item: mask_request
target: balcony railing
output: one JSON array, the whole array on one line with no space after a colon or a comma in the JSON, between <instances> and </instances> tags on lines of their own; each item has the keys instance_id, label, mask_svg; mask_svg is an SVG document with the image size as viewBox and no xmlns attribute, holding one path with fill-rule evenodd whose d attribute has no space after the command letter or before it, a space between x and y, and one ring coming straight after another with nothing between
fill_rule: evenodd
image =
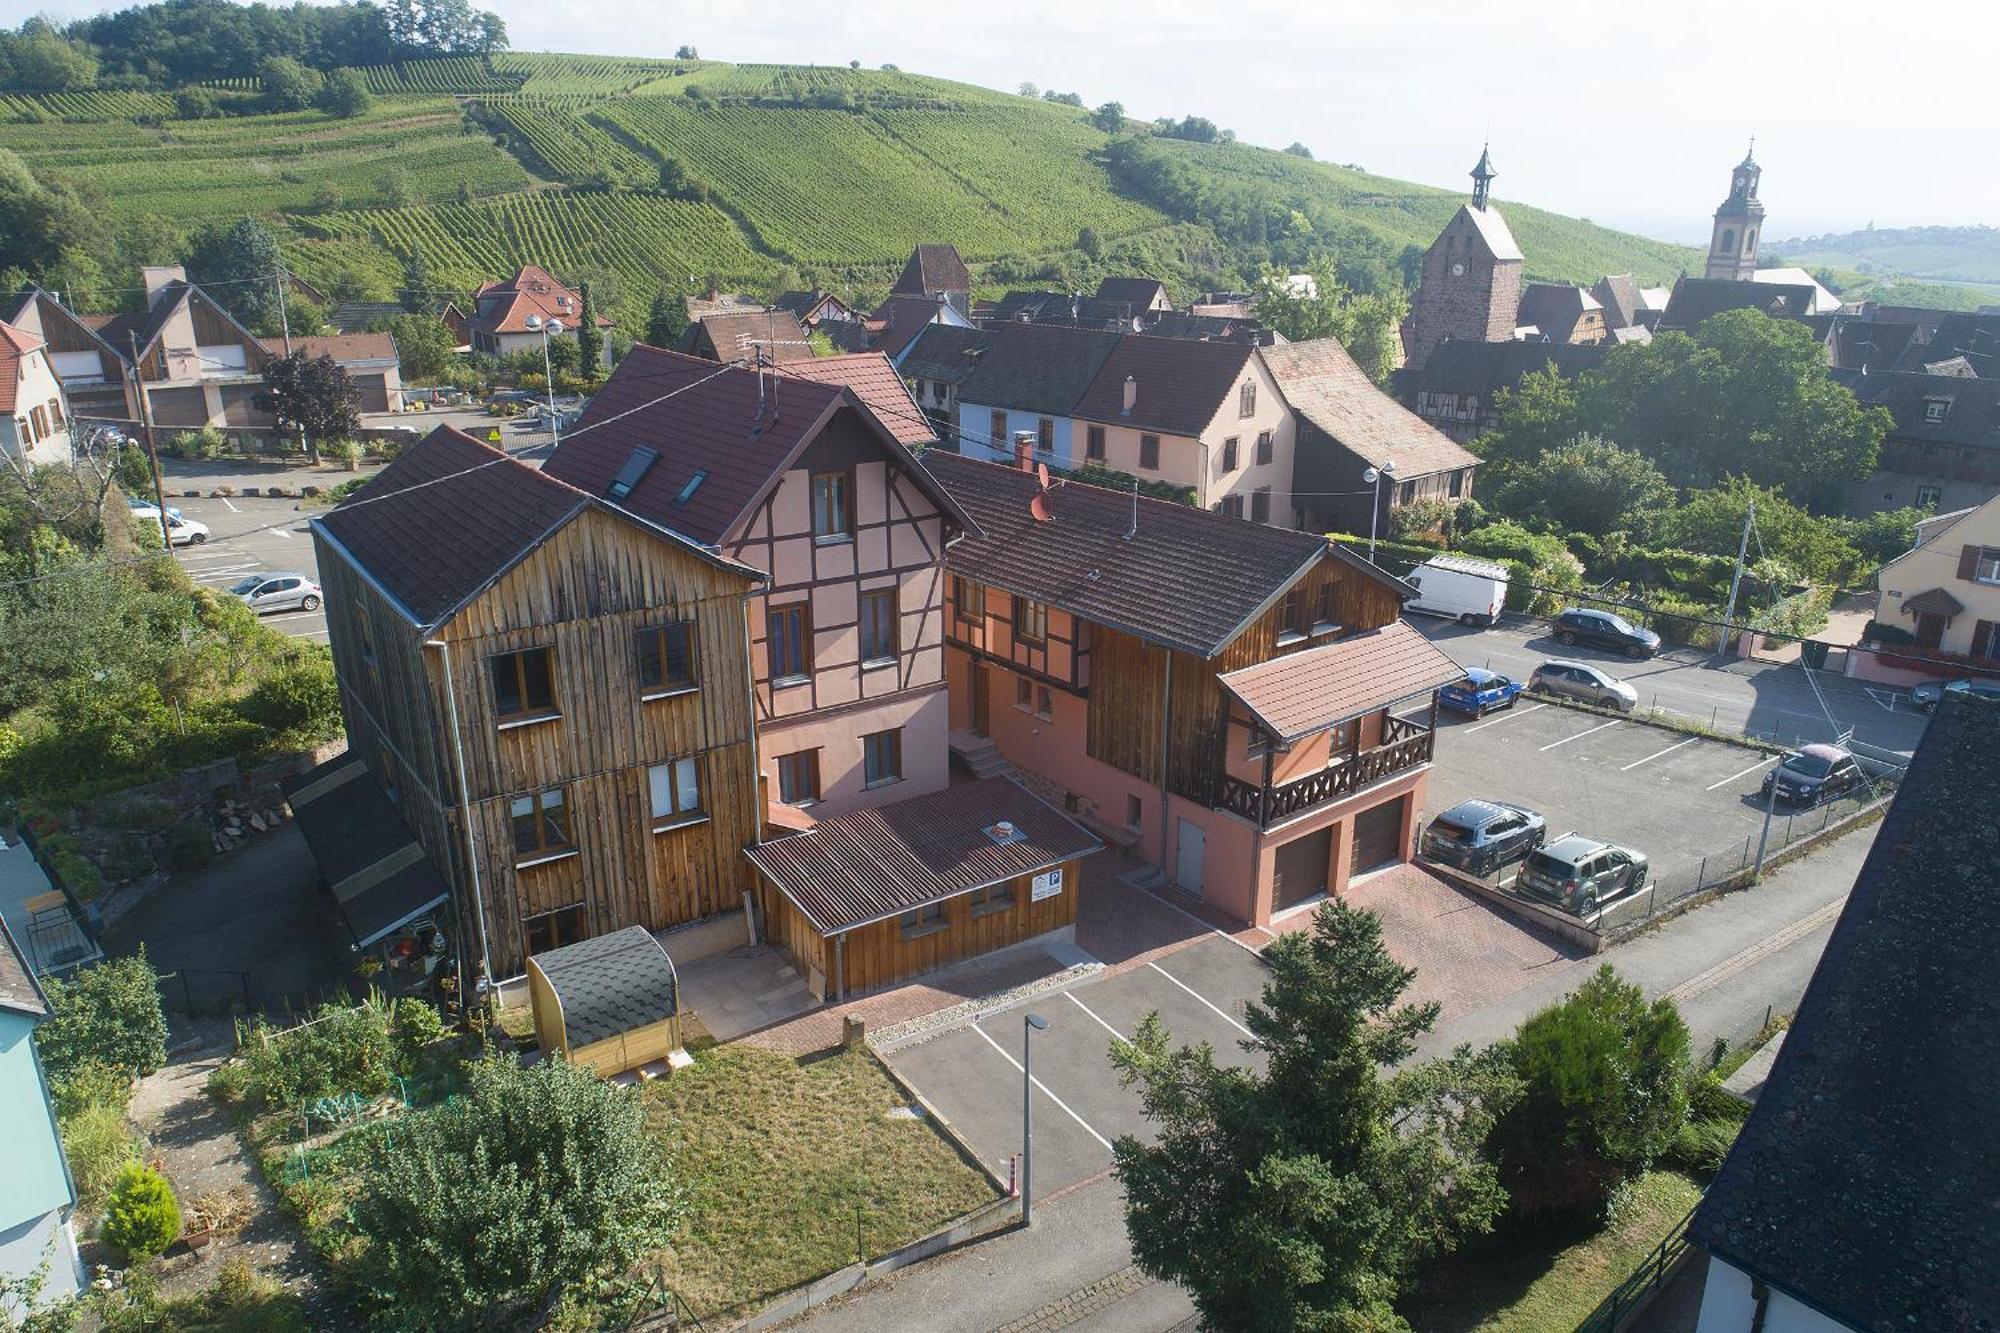
<instances>
[{"instance_id":1,"label":"balcony railing","mask_svg":"<svg viewBox=\"0 0 2000 1333\"><path fill-rule=\"evenodd\" d=\"M1261 829L1328 802L1340 800L1377 782L1428 763L1433 757L1434 733L1417 722L1393 717L1385 719L1383 743L1300 778L1268 787L1225 774L1213 804L1252 821Z\"/></svg>"}]
</instances>

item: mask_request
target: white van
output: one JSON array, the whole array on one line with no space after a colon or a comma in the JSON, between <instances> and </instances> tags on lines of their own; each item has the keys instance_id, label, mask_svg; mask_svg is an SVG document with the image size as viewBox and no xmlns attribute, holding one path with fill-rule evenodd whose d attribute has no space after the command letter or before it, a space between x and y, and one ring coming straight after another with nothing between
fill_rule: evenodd
<instances>
[{"instance_id":1,"label":"white van","mask_svg":"<svg viewBox=\"0 0 2000 1333\"><path fill-rule=\"evenodd\" d=\"M1438 555L1428 560L1405 575L1405 580L1418 589L1418 597L1405 603L1405 610L1454 619L1467 626L1492 626L1504 607L1510 575L1505 566L1492 562L1454 555Z\"/></svg>"}]
</instances>

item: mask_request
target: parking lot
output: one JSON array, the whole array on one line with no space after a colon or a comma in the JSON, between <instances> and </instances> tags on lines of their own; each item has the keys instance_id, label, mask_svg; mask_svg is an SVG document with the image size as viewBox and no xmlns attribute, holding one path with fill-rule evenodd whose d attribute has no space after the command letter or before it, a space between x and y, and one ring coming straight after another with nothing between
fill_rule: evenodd
<instances>
[{"instance_id":1,"label":"parking lot","mask_svg":"<svg viewBox=\"0 0 2000 1333\"><path fill-rule=\"evenodd\" d=\"M1546 815L1549 840L1573 831L1628 846L1649 856L1652 880L1668 887L1692 883L1705 858L1740 857L1746 838L1755 839L1764 819L1759 784L1779 757L1728 743L1540 702L1524 694L1515 707L1477 721L1443 713L1423 822L1463 800L1478 798L1524 806Z\"/></svg>"},{"instance_id":2,"label":"parking lot","mask_svg":"<svg viewBox=\"0 0 2000 1333\"><path fill-rule=\"evenodd\" d=\"M211 535L207 543L177 547L176 556L198 584L224 592L248 575L280 571L299 572L317 581L315 549L306 525L313 511L298 509L299 500L255 497L170 498L169 503L187 518L207 524ZM324 608L312 612L288 611L265 615L264 623L291 636L326 642Z\"/></svg>"}]
</instances>

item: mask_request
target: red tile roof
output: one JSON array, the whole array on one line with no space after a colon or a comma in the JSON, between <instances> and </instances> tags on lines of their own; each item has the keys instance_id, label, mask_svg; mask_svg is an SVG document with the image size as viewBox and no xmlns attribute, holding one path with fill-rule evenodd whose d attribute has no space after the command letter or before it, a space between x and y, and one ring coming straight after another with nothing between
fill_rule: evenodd
<instances>
[{"instance_id":1,"label":"red tile roof","mask_svg":"<svg viewBox=\"0 0 2000 1333\"><path fill-rule=\"evenodd\" d=\"M896 357L931 323L940 322L939 316L946 303L940 297L906 293L892 293L872 315L869 322L871 326L879 322L881 326L876 332L874 347L892 358Z\"/></svg>"},{"instance_id":2,"label":"red tile roof","mask_svg":"<svg viewBox=\"0 0 2000 1333\"><path fill-rule=\"evenodd\" d=\"M533 332L525 322L530 315L559 318L570 328L581 319L581 294L563 285L540 266L524 265L511 278L482 285L476 294L471 322L474 328L492 334ZM596 321L600 326L609 327L613 321L599 315Z\"/></svg>"},{"instance_id":3,"label":"red tile roof","mask_svg":"<svg viewBox=\"0 0 2000 1333\"><path fill-rule=\"evenodd\" d=\"M717 360L735 360L750 356L755 342L765 342L764 354L767 360L781 362L806 359L815 355L807 344L808 333L791 312L782 309L710 314L699 320L683 344L682 350L696 350L700 345L697 337L704 330Z\"/></svg>"},{"instance_id":4,"label":"red tile roof","mask_svg":"<svg viewBox=\"0 0 2000 1333\"><path fill-rule=\"evenodd\" d=\"M17 403L22 363L28 355L43 346L40 340L8 323L0 322L0 413L12 413Z\"/></svg>"},{"instance_id":5,"label":"red tile roof","mask_svg":"<svg viewBox=\"0 0 2000 1333\"><path fill-rule=\"evenodd\" d=\"M779 374L815 382L843 384L850 388L901 443L914 448L937 442L935 426L914 401L903 379L883 352L865 352L792 361L777 367Z\"/></svg>"},{"instance_id":6,"label":"red tile roof","mask_svg":"<svg viewBox=\"0 0 2000 1333\"><path fill-rule=\"evenodd\" d=\"M1086 420L1118 423L1142 430L1192 437L1204 430L1235 392L1254 348L1239 344L1128 335L1121 338L1073 409L1072 415ZM1125 380L1129 375L1136 381L1137 396L1130 414L1123 410Z\"/></svg>"},{"instance_id":7,"label":"red tile roof","mask_svg":"<svg viewBox=\"0 0 2000 1333\"><path fill-rule=\"evenodd\" d=\"M294 336L291 340L292 348L314 358L329 354L338 362L344 363L368 360L396 360L399 354L392 335L386 332L361 332L329 336ZM266 350L277 356L285 355L285 340L281 338L265 338L260 341Z\"/></svg>"},{"instance_id":8,"label":"red tile roof","mask_svg":"<svg viewBox=\"0 0 2000 1333\"><path fill-rule=\"evenodd\" d=\"M812 831L747 848L746 855L806 916L822 935L833 935L990 885L1038 873L1101 849L1100 840L1009 777L995 777L946 788L883 807L852 811L821 822ZM1003 822L1013 825L1013 839L1001 842L988 832ZM1061 892L1077 893L1079 885L1064 883Z\"/></svg>"},{"instance_id":9,"label":"red tile roof","mask_svg":"<svg viewBox=\"0 0 2000 1333\"><path fill-rule=\"evenodd\" d=\"M969 292L971 285L969 273L955 247L949 244L929 244L916 246L892 290L896 294L935 295L948 292Z\"/></svg>"},{"instance_id":10,"label":"red tile roof","mask_svg":"<svg viewBox=\"0 0 2000 1333\"><path fill-rule=\"evenodd\" d=\"M1317 647L1285 655L1219 676L1219 683L1257 718L1278 739L1289 742L1373 710L1462 678L1465 671L1409 624L1400 620Z\"/></svg>"},{"instance_id":11,"label":"red tile roof","mask_svg":"<svg viewBox=\"0 0 2000 1333\"><path fill-rule=\"evenodd\" d=\"M1478 465L1478 457L1402 406L1372 382L1335 339L1325 338L1263 348L1260 352L1287 403L1305 419L1371 466L1394 461L1398 476L1409 478Z\"/></svg>"}]
</instances>

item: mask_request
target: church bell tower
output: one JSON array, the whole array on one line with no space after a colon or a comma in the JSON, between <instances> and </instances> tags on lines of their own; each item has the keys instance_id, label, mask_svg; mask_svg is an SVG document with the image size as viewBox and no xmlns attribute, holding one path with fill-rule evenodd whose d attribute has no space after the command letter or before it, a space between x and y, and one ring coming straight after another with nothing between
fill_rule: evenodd
<instances>
[{"instance_id":1,"label":"church bell tower","mask_svg":"<svg viewBox=\"0 0 2000 1333\"><path fill-rule=\"evenodd\" d=\"M1754 162L1754 138L1745 159L1734 169L1729 196L1715 212L1710 245L1704 272L1707 278L1745 281L1754 280L1758 242L1765 214L1758 192L1761 168Z\"/></svg>"}]
</instances>

